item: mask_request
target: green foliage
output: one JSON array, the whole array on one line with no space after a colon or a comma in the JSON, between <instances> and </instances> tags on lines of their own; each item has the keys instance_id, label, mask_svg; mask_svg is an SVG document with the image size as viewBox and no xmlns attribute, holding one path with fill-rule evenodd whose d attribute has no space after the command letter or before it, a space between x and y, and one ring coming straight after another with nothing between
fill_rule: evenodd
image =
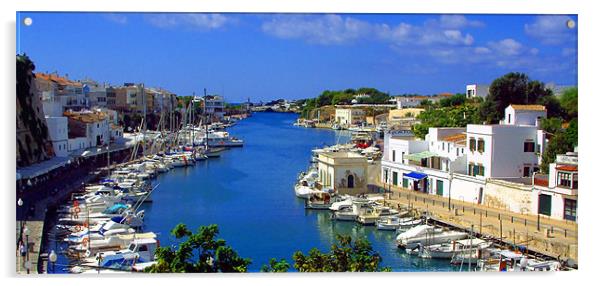
<instances>
[{"instance_id":1,"label":"green foliage","mask_svg":"<svg viewBox=\"0 0 602 286\"><path fill-rule=\"evenodd\" d=\"M201 226L196 233L192 233L184 224L178 224L170 233L179 240L185 239L177 248L167 247L161 247L157 249L156 254L157 263L144 271L151 273L204 273L227 272L246 272L248 265L252 262L248 259L242 258L229 246L227 246L225 240L215 238L219 232L217 225Z\"/></svg>"},{"instance_id":2,"label":"green foliage","mask_svg":"<svg viewBox=\"0 0 602 286\"><path fill-rule=\"evenodd\" d=\"M555 133L548 143L544 152L542 159L542 164L541 168L544 173L549 173L549 164L555 162L556 155L563 154L573 151L575 146L578 146L578 125L576 117L569 124L568 128L565 130L560 130Z\"/></svg>"},{"instance_id":3,"label":"green foliage","mask_svg":"<svg viewBox=\"0 0 602 286\"><path fill-rule=\"evenodd\" d=\"M480 123L479 107L467 104L463 104L465 105L453 107L433 108L427 109L418 115L417 118L421 122L412 126L412 130L415 136L419 138L424 138L427 133L429 127L464 127L468 124L475 124Z\"/></svg>"},{"instance_id":4,"label":"green foliage","mask_svg":"<svg viewBox=\"0 0 602 286\"><path fill-rule=\"evenodd\" d=\"M549 107L554 113L556 109L554 101L547 98L543 99L541 98L553 96L551 90L545 88L544 84L539 81L532 81L526 74L513 72L496 79L492 83L489 90L489 94L481 106L481 114L483 119L490 123L497 123L504 115L504 109L511 104L538 104L536 103L551 104Z\"/></svg>"},{"instance_id":5,"label":"green foliage","mask_svg":"<svg viewBox=\"0 0 602 286\"><path fill-rule=\"evenodd\" d=\"M424 99L421 101L420 102L418 107L427 108L427 109L430 108L434 107L434 103L430 100L428 99Z\"/></svg>"},{"instance_id":6,"label":"green foliage","mask_svg":"<svg viewBox=\"0 0 602 286\"><path fill-rule=\"evenodd\" d=\"M565 113L560 104L559 100L555 96L549 95L551 96L546 96L542 97L537 100L537 103L546 107L548 117L565 117L564 115Z\"/></svg>"},{"instance_id":7,"label":"green foliage","mask_svg":"<svg viewBox=\"0 0 602 286\"><path fill-rule=\"evenodd\" d=\"M280 259L282 260L278 261L274 258L273 258L269 260L269 265L263 265L260 271L263 272L278 272L276 273L285 272L289 271L290 265L285 259Z\"/></svg>"},{"instance_id":8,"label":"green foliage","mask_svg":"<svg viewBox=\"0 0 602 286\"><path fill-rule=\"evenodd\" d=\"M331 103L332 105L347 104L351 104L351 103L354 98L354 94L342 93L336 92L338 93L334 93Z\"/></svg>"},{"instance_id":9,"label":"green foliage","mask_svg":"<svg viewBox=\"0 0 602 286\"><path fill-rule=\"evenodd\" d=\"M466 101L466 95L464 94L456 94L448 98L444 98L439 101L439 106L442 107L458 106L463 105Z\"/></svg>"},{"instance_id":10,"label":"green foliage","mask_svg":"<svg viewBox=\"0 0 602 286\"><path fill-rule=\"evenodd\" d=\"M570 88L564 91L559 100L560 104L566 115L567 119L577 118L578 114L578 90L575 86L574 88Z\"/></svg>"},{"instance_id":11,"label":"green foliage","mask_svg":"<svg viewBox=\"0 0 602 286\"><path fill-rule=\"evenodd\" d=\"M363 272L392 271L387 267L379 267L382 260L379 254L374 251L370 243L365 239L359 239L352 241L351 236L336 235L337 242L332 245L330 253L323 253L315 248L311 249L307 255L299 251L293 255L294 264L294 268L301 272Z\"/></svg>"},{"instance_id":12,"label":"green foliage","mask_svg":"<svg viewBox=\"0 0 602 286\"><path fill-rule=\"evenodd\" d=\"M557 117L551 117L553 118L542 119L541 122L541 128L545 131L552 134L555 134L561 131L562 127L562 119Z\"/></svg>"}]
</instances>

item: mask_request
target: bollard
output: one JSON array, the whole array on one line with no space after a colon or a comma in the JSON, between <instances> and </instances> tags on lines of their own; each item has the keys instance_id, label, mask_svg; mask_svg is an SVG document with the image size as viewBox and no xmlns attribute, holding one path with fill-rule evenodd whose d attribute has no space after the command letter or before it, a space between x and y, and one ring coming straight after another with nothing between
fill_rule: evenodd
<instances>
[{"instance_id":1,"label":"bollard","mask_svg":"<svg viewBox=\"0 0 602 286\"><path fill-rule=\"evenodd\" d=\"M462 211L464 214L465 210L465 206L462 206Z\"/></svg>"},{"instance_id":2,"label":"bollard","mask_svg":"<svg viewBox=\"0 0 602 286\"><path fill-rule=\"evenodd\" d=\"M567 231L565 228L564 233L565 239L567 236Z\"/></svg>"},{"instance_id":3,"label":"bollard","mask_svg":"<svg viewBox=\"0 0 602 286\"><path fill-rule=\"evenodd\" d=\"M488 211L486 209L485 213L485 217L488 217Z\"/></svg>"},{"instance_id":4,"label":"bollard","mask_svg":"<svg viewBox=\"0 0 602 286\"><path fill-rule=\"evenodd\" d=\"M473 208L473 215L476 215L476 208Z\"/></svg>"},{"instance_id":5,"label":"bollard","mask_svg":"<svg viewBox=\"0 0 602 286\"><path fill-rule=\"evenodd\" d=\"M551 231L552 235L554 232L554 228L555 227L551 226Z\"/></svg>"},{"instance_id":6,"label":"bollard","mask_svg":"<svg viewBox=\"0 0 602 286\"><path fill-rule=\"evenodd\" d=\"M527 219L524 220L524 225L527 226Z\"/></svg>"},{"instance_id":7,"label":"bollard","mask_svg":"<svg viewBox=\"0 0 602 286\"><path fill-rule=\"evenodd\" d=\"M514 218L515 217L511 216L511 223L514 223Z\"/></svg>"}]
</instances>

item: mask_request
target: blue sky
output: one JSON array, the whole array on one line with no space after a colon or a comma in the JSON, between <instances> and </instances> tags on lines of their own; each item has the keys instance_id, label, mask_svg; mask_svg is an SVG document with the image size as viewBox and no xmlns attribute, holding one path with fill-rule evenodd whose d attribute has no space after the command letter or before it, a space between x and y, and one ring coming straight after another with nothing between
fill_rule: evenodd
<instances>
[{"instance_id":1,"label":"blue sky","mask_svg":"<svg viewBox=\"0 0 602 286\"><path fill-rule=\"evenodd\" d=\"M164 87L180 95L201 94L206 87L209 93L223 93L230 102L269 100L279 98L295 99L313 97L326 89L334 90L347 88L374 87L392 94L410 93L431 94L446 92L464 92L466 83L489 83L495 78L512 71L525 72L533 79L565 85L577 85L577 28L569 29L566 24L569 19L577 22L576 15L471 15L337 14L229 14L89 13L24 13L17 14L17 53L27 53L36 64L36 71L66 74L75 79L89 78L118 85L127 82L143 82L148 86ZM31 27L21 24L26 16L33 20Z\"/></svg>"}]
</instances>

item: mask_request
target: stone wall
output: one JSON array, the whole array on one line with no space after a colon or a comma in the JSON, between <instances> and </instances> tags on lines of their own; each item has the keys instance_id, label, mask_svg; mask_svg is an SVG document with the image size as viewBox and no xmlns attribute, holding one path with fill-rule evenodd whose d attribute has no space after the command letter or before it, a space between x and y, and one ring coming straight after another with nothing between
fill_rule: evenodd
<instances>
[{"instance_id":1,"label":"stone wall","mask_svg":"<svg viewBox=\"0 0 602 286\"><path fill-rule=\"evenodd\" d=\"M490 180L485 184L483 204L491 207L498 208L522 214L530 214L532 205L531 201L532 199L531 193L532 195L531 187L526 185L500 180Z\"/></svg>"}]
</instances>

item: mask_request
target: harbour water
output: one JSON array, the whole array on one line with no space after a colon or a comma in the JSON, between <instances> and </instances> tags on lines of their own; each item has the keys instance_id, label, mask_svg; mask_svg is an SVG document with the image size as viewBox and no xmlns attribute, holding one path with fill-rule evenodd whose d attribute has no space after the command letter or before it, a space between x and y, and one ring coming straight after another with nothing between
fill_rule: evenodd
<instances>
[{"instance_id":1,"label":"harbour water","mask_svg":"<svg viewBox=\"0 0 602 286\"><path fill-rule=\"evenodd\" d=\"M298 173L307 169L312 148L344 141L348 136L337 131L303 128L292 125L298 115L283 113L257 113L228 130L231 134L244 140L246 145L242 148L234 148L222 153L221 157L200 162L194 167L176 169L155 179L159 186L153 195L154 203L146 205L145 230L157 232L162 245L175 243L168 233L180 221L195 230L199 225L218 224L220 231L220 237L225 239L241 256L251 258L250 271L257 271L272 258L285 258L292 264L292 254L299 249L305 253L314 246L326 252L335 240L335 233L350 234L356 237L367 237L383 258L383 265L390 266L397 271L452 270L447 261L440 262L411 257L397 250L392 232L377 231L374 227L363 227L351 222L331 222L329 212L304 210L304 201L295 197L293 187Z\"/></svg>"},{"instance_id":2,"label":"harbour water","mask_svg":"<svg viewBox=\"0 0 602 286\"><path fill-rule=\"evenodd\" d=\"M335 240L335 233L367 238L383 259L382 265L392 267L394 271L452 271L456 269L446 261L423 259L407 255L396 248L394 232L379 231L373 226L367 227L351 222L331 221L329 211L315 211L305 210L303 200L296 197L293 189L298 173L307 169L312 148L345 142L349 135L340 131L305 128L292 126L298 115L285 113L255 113L253 117L243 120L228 130L232 135L244 140L246 146L227 150L218 158L198 162L194 167L176 168L154 180L153 185L160 184L153 194L153 203L144 205L146 212L144 230L157 233L161 246L176 245L175 239L168 232L179 223L184 223L191 229L196 230L200 225L218 224L220 232L219 237L224 239L242 256L253 260L248 270L255 273L272 258L286 258L292 266L292 254L299 250L305 253L314 247L326 252Z\"/></svg>"}]
</instances>

